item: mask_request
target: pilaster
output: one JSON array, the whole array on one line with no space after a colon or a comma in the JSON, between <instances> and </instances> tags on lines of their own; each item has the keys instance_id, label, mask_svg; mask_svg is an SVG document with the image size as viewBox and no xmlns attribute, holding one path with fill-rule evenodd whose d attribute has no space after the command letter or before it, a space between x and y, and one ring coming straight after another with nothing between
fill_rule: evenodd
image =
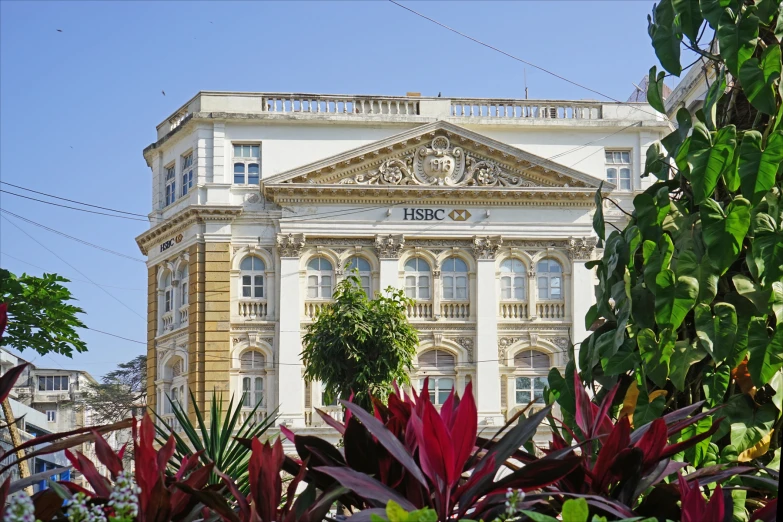
<instances>
[{"instance_id":1,"label":"pilaster","mask_svg":"<svg viewBox=\"0 0 783 522\"><path fill-rule=\"evenodd\" d=\"M147 372L147 379L146 383L147 391L147 406L151 412L156 411L156 389L155 382L157 379L157 365L156 346L155 339L157 335L158 323L158 297L157 266L149 266L148 271L147 338L147 358L146 362Z\"/></svg>"},{"instance_id":2,"label":"pilaster","mask_svg":"<svg viewBox=\"0 0 783 522\"><path fill-rule=\"evenodd\" d=\"M476 357L477 403L479 422L485 425L502 425L504 421L501 411L500 396L499 361L498 362L497 297L495 259L496 252L502 243L502 238L497 237L474 238L474 254L477 261L476 326L477 338Z\"/></svg>"},{"instance_id":3,"label":"pilaster","mask_svg":"<svg viewBox=\"0 0 783 522\"><path fill-rule=\"evenodd\" d=\"M280 421L289 426L298 427L305 427L304 404L304 392L303 367L300 354L302 350L301 327L302 294L300 290L300 255L306 241L304 234L279 234L277 238L277 249L280 260L280 300L278 329L279 365L278 379L279 393L279 409Z\"/></svg>"},{"instance_id":4,"label":"pilaster","mask_svg":"<svg viewBox=\"0 0 783 522\"><path fill-rule=\"evenodd\" d=\"M380 262L379 291L383 292L388 287L400 288L399 264L399 260L405 240L402 235L376 235L374 247Z\"/></svg>"},{"instance_id":5,"label":"pilaster","mask_svg":"<svg viewBox=\"0 0 783 522\"><path fill-rule=\"evenodd\" d=\"M597 240L591 237L586 238L570 238L567 248L568 257L572 260L572 284L568 297L571 301L572 333L571 341L575 346L575 353L576 361L580 360L578 356L580 344L586 337L588 333L583 320L594 300L594 279L592 270L585 267L585 263L592 259Z\"/></svg>"}]
</instances>

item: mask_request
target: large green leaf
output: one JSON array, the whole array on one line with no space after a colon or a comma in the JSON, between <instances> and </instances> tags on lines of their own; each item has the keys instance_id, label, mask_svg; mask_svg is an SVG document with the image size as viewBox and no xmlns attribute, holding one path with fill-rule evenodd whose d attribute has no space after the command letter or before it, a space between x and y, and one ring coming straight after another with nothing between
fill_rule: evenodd
<instances>
[{"instance_id":1,"label":"large green leaf","mask_svg":"<svg viewBox=\"0 0 783 522\"><path fill-rule=\"evenodd\" d=\"M679 23L683 33L692 41L697 40L700 27L703 21L699 4L699 0L672 0L674 12L679 16Z\"/></svg>"},{"instance_id":2,"label":"large green leaf","mask_svg":"<svg viewBox=\"0 0 783 522\"><path fill-rule=\"evenodd\" d=\"M697 121L693 129L692 139L688 154L688 161L690 166L691 180L693 188L694 202L699 205L706 199L711 197L723 172L731 165L736 145L736 129L734 125L730 125L721 129L716 135L714 145L709 131L703 123Z\"/></svg>"},{"instance_id":3,"label":"large green leaf","mask_svg":"<svg viewBox=\"0 0 783 522\"><path fill-rule=\"evenodd\" d=\"M754 57L749 58L740 66L739 77L744 93L752 105L761 112L771 115L777 111L775 82L780 79L781 67L781 51L779 46L771 45L764 52L760 60Z\"/></svg>"},{"instance_id":4,"label":"large green leaf","mask_svg":"<svg viewBox=\"0 0 783 522\"><path fill-rule=\"evenodd\" d=\"M740 252L744 238L750 226L750 203L745 199L738 197L728 205L725 213L718 203L711 199L706 199L700 208L703 236L709 257L713 265L722 275L736 259Z\"/></svg>"},{"instance_id":5,"label":"large green leaf","mask_svg":"<svg viewBox=\"0 0 783 522\"><path fill-rule=\"evenodd\" d=\"M705 117L705 123L710 130L714 130L717 126L716 117L716 111L718 102L725 93L727 85L725 71L724 67L718 65L719 71L717 78L711 84L705 97L704 105L703 109Z\"/></svg>"},{"instance_id":6,"label":"large green leaf","mask_svg":"<svg viewBox=\"0 0 783 522\"><path fill-rule=\"evenodd\" d=\"M758 204L775 183L776 175L783 158L783 132L779 131L769 136L766 149L762 150L762 135L757 131L746 131L741 142L739 153L738 172L743 196L754 204Z\"/></svg>"},{"instance_id":7,"label":"large green leaf","mask_svg":"<svg viewBox=\"0 0 783 522\"><path fill-rule=\"evenodd\" d=\"M748 344L750 357L748 364L748 369L754 384L759 388L769 382L777 371L783 367L783 327L777 327L773 336L769 337L765 318L753 318L750 323Z\"/></svg>"},{"instance_id":8,"label":"large green leaf","mask_svg":"<svg viewBox=\"0 0 783 522\"><path fill-rule=\"evenodd\" d=\"M653 331L648 329L643 329L637 335L637 342L647 378L661 388L665 387L669 374L670 361L675 348L676 335L669 329L664 329L660 335L660 339L657 339Z\"/></svg>"},{"instance_id":9,"label":"large green leaf","mask_svg":"<svg viewBox=\"0 0 783 522\"><path fill-rule=\"evenodd\" d=\"M728 69L734 76L738 78L740 68L752 55L757 43L759 31L759 19L753 12L753 8L746 8L740 18L728 11L724 11L721 15L716 32L721 54Z\"/></svg>"},{"instance_id":10,"label":"large green leaf","mask_svg":"<svg viewBox=\"0 0 783 522\"><path fill-rule=\"evenodd\" d=\"M735 274L732 278L732 282L737 292L752 303L755 307L758 314L766 314L768 307L769 297L769 293L763 289L749 278L742 274Z\"/></svg>"},{"instance_id":11,"label":"large green leaf","mask_svg":"<svg viewBox=\"0 0 783 522\"><path fill-rule=\"evenodd\" d=\"M689 111L685 108L681 108L677 111L676 116L677 128L672 132L660 140L667 153L673 157L677 155L678 150L680 146L688 137L692 128L692 117Z\"/></svg>"},{"instance_id":12,"label":"large green leaf","mask_svg":"<svg viewBox=\"0 0 783 522\"><path fill-rule=\"evenodd\" d=\"M707 402L710 407L715 407L724 402L723 401L730 382L731 366L724 364L717 368L711 366L705 371L703 383L703 388Z\"/></svg>"},{"instance_id":13,"label":"large green leaf","mask_svg":"<svg viewBox=\"0 0 783 522\"><path fill-rule=\"evenodd\" d=\"M656 246L650 249L651 241L644 241L644 252L650 255L645 255L644 274L644 278L648 288L655 293L657 293L656 278L663 270L668 269L671 261L674 250L674 246L668 234L662 234Z\"/></svg>"},{"instance_id":14,"label":"large green leaf","mask_svg":"<svg viewBox=\"0 0 783 522\"><path fill-rule=\"evenodd\" d=\"M597 248L603 248L603 241L605 237L605 224L603 212L603 201L602 190L603 180L599 186L595 194L594 199L596 209L593 218L593 227L598 237Z\"/></svg>"},{"instance_id":15,"label":"large green leaf","mask_svg":"<svg viewBox=\"0 0 783 522\"><path fill-rule=\"evenodd\" d=\"M669 378L677 389L681 391L686 391L685 379L688 371L693 364L703 359L708 354L697 344L692 344L686 340L681 341L676 341L674 349L671 356L670 363Z\"/></svg>"},{"instance_id":16,"label":"large green leaf","mask_svg":"<svg viewBox=\"0 0 783 522\"><path fill-rule=\"evenodd\" d=\"M639 393L633 419L635 427L640 427L662 416L666 403L666 397L662 395L657 395L653 401L649 401L649 396L646 390L646 386L639 386Z\"/></svg>"},{"instance_id":17,"label":"large green leaf","mask_svg":"<svg viewBox=\"0 0 783 522\"><path fill-rule=\"evenodd\" d=\"M686 450L675 455L673 459L686 462L696 467L701 466L705 459L710 443L711 437L706 438ZM682 442L690 439L702 433L706 432L711 428L713 420L709 415L698 420L696 423L690 425L677 435L673 437L672 442Z\"/></svg>"},{"instance_id":18,"label":"large green leaf","mask_svg":"<svg viewBox=\"0 0 783 522\"><path fill-rule=\"evenodd\" d=\"M671 207L669 196L669 188L664 186L659 188L656 193L651 194L647 191L636 196L633 201L634 207L634 214L637 218L636 223L644 239L657 241L660 235L662 225Z\"/></svg>"},{"instance_id":19,"label":"large green leaf","mask_svg":"<svg viewBox=\"0 0 783 522\"><path fill-rule=\"evenodd\" d=\"M737 0L700 0L699 3L700 10L703 16L709 23L713 29L717 29L721 17L726 7L731 6L732 9L736 11L737 7Z\"/></svg>"},{"instance_id":20,"label":"large green leaf","mask_svg":"<svg viewBox=\"0 0 783 522\"><path fill-rule=\"evenodd\" d=\"M684 276L676 278L674 272L666 268L658 274L656 278L655 312L656 320L660 327L675 330L681 325L689 310L695 305L699 290L697 281L694 277Z\"/></svg>"},{"instance_id":21,"label":"large green leaf","mask_svg":"<svg viewBox=\"0 0 783 522\"><path fill-rule=\"evenodd\" d=\"M672 4L672 0L663 0L655 7L652 18L648 14L648 32L651 38L652 45L661 64L668 72L678 77L683 69L680 63L680 44L682 39L674 22L675 14Z\"/></svg>"},{"instance_id":22,"label":"large green leaf","mask_svg":"<svg viewBox=\"0 0 783 522\"><path fill-rule=\"evenodd\" d=\"M776 323L777 327L781 327L783 324L783 282L779 281L775 281L772 285L772 290L770 300L771 307L776 317Z\"/></svg>"},{"instance_id":23,"label":"large green leaf","mask_svg":"<svg viewBox=\"0 0 783 522\"><path fill-rule=\"evenodd\" d=\"M714 305L714 315L708 304L699 304L695 306L694 317L697 335L700 344L712 357L717 364L721 363L732 354L737 332L737 315L734 306L728 303L720 302Z\"/></svg>"},{"instance_id":24,"label":"large green leaf","mask_svg":"<svg viewBox=\"0 0 783 522\"><path fill-rule=\"evenodd\" d=\"M654 328L655 324L655 317L654 313L655 307L655 297L651 290L641 283L639 283L631 289L631 293L633 316L635 326L639 328Z\"/></svg>"},{"instance_id":25,"label":"large green leaf","mask_svg":"<svg viewBox=\"0 0 783 522\"><path fill-rule=\"evenodd\" d=\"M697 279L699 286L699 294L697 302L702 303L711 303L717 294L717 288L719 277L716 269L710 264L708 259L704 258L700 264L693 250L685 250L680 252L675 271L677 276L689 276Z\"/></svg>"},{"instance_id":26,"label":"large green leaf","mask_svg":"<svg viewBox=\"0 0 783 522\"><path fill-rule=\"evenodd\" d=\"M653 66L649 72L647 91L647 99L649 104L656 110L661 113L665 114L666 112L663 99L663 89L664 85L665 71L656 74L657 70L657 66Z\"/></svg>"},{"instance_id":27,"label":"large green leaf","mask_svg":"<svg viewBox=\"0 0 783 522\"><path fill-rule=\"evenodd\" d=\"M725 417L718 430L711 439L717 441L729 433L731 442L738 454L751 447L770 431L775 421L778 412L772 402L758 407L750 396L743 394L738 394L732 396L726 403L726 407L720 411L719 416Z\"/></svg>"},{"instance_id":28,"label":"large green leaf","mask_svg":"<svg viewBox=\"0 0 783 522\"><path fill-rule=\"evenodd\" d=\"M601 360L603 370L605 374L610 376L619 375L638 368L640 361L639 355L635 349L635 343L633 339L629 339L627 343L624 343L616 353L610 357Z\"/></svg>"},{"instance_id":29,"label":"large green leaf","mask_svg":"<svg viewBox=\"0 0 783 522\"><path fill-rule=\"evenodd\" d=\"M645 170L642 177L652 174L660 180L666 180L669 176L669 164L665 154L662 153L660 142L655 142L647 148L645 160Z\"/></svg>"}]
</instances>

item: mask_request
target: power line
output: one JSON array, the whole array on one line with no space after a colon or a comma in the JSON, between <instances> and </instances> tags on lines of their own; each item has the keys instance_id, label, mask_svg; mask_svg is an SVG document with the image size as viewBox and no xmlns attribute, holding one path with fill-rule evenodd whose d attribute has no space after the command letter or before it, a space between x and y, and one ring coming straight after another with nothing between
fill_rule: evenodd
<instances>
[{"instance_id":1,"label":"power line","mask_svg":"<svg viewBox=\"0 0 783 522\"><path fill-rule=\"evenodd\" d=\"M532 67L566 82L596 94L612 101L620 103L627 103L567 78L509 53L452 28L436 20L414 10L394 0L388 0L389 2L458 35L480 45L500 53L517 61ZM634 109L654 116L657 118L659 114L646 111L634 107Z\"/></svg>"},{"instance_id":2,"label":"power line","mask_svg":"<svg viewBox=\"0 0 783 522\"><path fill-rule=\"evenodd\" d=\"M4 184L19 189L37 194L42 195L56 199L70 202L85 206L91 207L118 213L141 217L147 219L146 215L137 213L129 212L101 206L95 205L50 194L38 191L3 181L0 181L0 184Z\"/></svg>"},{"instance_id":3,"label":"power line","mask_svg":"<svg viewBox=\"0 0 783 522\"><path fill-rule=\"evenodd\" d=\"M22 228L4 215L0 214L0 218L4 219L46 250L84 277L91 283L101 290L141 319L146 321L145 317L135 311L107 290L93 281L85 274L61 257L55 252L36 239Z\"/></svg>"},{"instance_id":4,"label":"power line","mask_svg":"<svg viewBox=\"0 0 783 522\"><path fill-rule=\"evenodd\" d=\"M138 221L149 221L145 219L127 216L123 216L79 208L67 205L64 205L35 198L0 189L0 192L26 199L50 205L83 212L107 216L117 218Z\"/></svg>"},{"instance_id":5,"label":"power line","mask_svg":"<svg viewBox=\"0 0 783 522\"><path fill-rule=\"evenodd\" d=\"M3 212L21 220L67 238L108 253L142 263L147 264L144 260L127 255L89 242L64 233L46 226L24 217L4 209L0 208L0 212Z\"/></svg>"},{"instance_id":6,"label":"power line","mask_svg":"<svg viewBox=\"0 0 783 522\"><path fill-rule=\"evenodd\" d=\"M0 251L0 257L5 256L20 262L41 270L45 273L52 273L54 272L47 269L19 258L7 253ZM100 284L99 286L110 288L123 290L146 291L147 289L143 288L121 287L117 286ZM90 281L85 280L76 278L72 278L68 277L69 282L81 282L90 283Z\"/></svg>"},{"instance_id":7,"label":"power line","mask_svg":"<svg viewBox=\"0 0 783 522\"><path fill-rule=\"evenodd\" d=\"M144 345L146 346L148 344L145 342L139 341L121 336L89 327L85 327L86 329L99 333L109 336L117 338L131 342Z\"/></svg>"}]
</instances>

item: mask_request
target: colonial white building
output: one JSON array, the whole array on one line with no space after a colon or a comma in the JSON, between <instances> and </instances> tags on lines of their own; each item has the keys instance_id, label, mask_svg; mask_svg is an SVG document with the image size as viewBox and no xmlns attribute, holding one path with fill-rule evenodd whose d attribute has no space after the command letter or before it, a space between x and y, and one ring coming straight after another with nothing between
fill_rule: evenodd
<instances>
[{"instance_id":1,"label":"colonial white building","mask_svg":"<svg viewBox=\"0 0 783 522\"><path fill-rule=\"evenodd\" d=\"M260 400L263 413L278 407L282 422L300 429L320 424L312 409L323 406L321 385L302 380L301 336L347 270L358 267L365 290L371 295L389 286L403 288L415 302L407 315L421 334L412 380L431 376L434 402L441 402L452 385L460 391L473 380L481 423L496 426L542 392L550 368L565 366L569 343L579 343L586 334L584 317L593 300L593 275L584 265L596 254L592 223L595 193L600 185L623 208L651 182L640 177L647 146L669 131L669 122L646 104L504 99L463 99L293 94L201 92L157 126L157 140L143 151L152 173L151 228L136 240L148 259L149 315L148 348L149 404L165 417L171 413L166 396L191 406L188 388L203 407L215 390L243 399L248 409ZM621 222L623 213L613 205L606 208L607 220Z\"/></svg>"}]
</instances>

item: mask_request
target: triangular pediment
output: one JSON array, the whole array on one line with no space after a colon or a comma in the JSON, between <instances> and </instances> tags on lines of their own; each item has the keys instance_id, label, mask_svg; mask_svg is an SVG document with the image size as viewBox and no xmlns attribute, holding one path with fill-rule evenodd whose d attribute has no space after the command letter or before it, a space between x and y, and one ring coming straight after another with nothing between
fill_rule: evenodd
<instances>
[{"instance_id":1,"label":"triangular pediment","mask_svg":"<svg viewBox=\"0 0 783 522\"><path fill-rule=\"evenodd\" d=\"M407 199L411 197L447 198L451 199L465 197L484 200L508 197L529 200L570 200L574 202L587 200L600 185L601 180L587 174L447 122L437 121L265 179L262 183L265 196L280 203L302 202L309 199L346 200L350 195L371 199ZM615 187L604 182L607 192Z\"/></svg>"}]
</instances>

